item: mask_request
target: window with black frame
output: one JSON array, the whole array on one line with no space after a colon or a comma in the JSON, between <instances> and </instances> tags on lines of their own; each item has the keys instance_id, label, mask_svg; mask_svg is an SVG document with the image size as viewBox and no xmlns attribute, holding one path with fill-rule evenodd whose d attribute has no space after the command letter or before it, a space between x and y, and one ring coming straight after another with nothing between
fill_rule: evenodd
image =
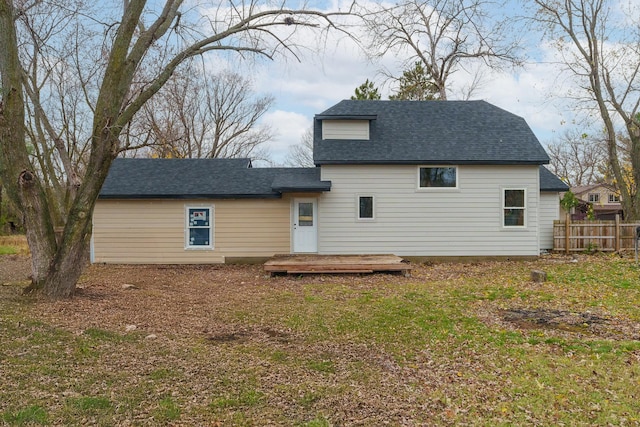
<instances>
[{"instance_id":1,"label":"window with black frame","mask_svg":"<svg viewBox=\"0 0 640 427\"><path fill-rule=\"evenodd\" d=\"M457 188L457 167L419 167L419 188L423 189L430 188Z\"/></svg>"}]
</instances>

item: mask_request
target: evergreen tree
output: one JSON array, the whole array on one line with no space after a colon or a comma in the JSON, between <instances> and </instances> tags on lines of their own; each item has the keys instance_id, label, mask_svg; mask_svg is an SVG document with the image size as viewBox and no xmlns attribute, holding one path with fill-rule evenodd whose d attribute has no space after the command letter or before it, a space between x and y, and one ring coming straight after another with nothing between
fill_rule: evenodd
<instances>
[{"instance_id":1,"label":"evergreen tree","mask_svg":"<svg viewBox=\"0 0 640 427\"><path fill-rule=\"evenodd\" d=\"M351 100L380 100L381 96L377 88L375 87L373 82L371 82L367 79L364 83L355 89L355 95L351 96Z\"/></svg>"},{"instance_id":2,"label":"evergreen tree","mask_svg":"<svg viewBox=\"0 0 640 427\"><path fill-rule=\"evenodd\" d=\"M402 76L396 80L399 82L399 87L395 95L390 95L389 100L413 100L418 101L431 100L435 100L439 99L439 91L434 81L423 66L421 62L416 62L415 66L411 69L404 71Z\"/></svg>"}]
</instances>

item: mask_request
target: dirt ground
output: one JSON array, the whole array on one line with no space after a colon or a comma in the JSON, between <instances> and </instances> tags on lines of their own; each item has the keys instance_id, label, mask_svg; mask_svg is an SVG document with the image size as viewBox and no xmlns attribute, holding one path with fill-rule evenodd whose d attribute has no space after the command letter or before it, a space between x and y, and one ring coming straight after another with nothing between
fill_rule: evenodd
<instances>
[{"instance_id":1,"label":"dirt ground","mask_svg":"<svg viewBox=\"0 0 640 427\"><path fill-rule=\"evenodd\" d=\"M121 330L134 325L152 334L181 335L206 334L210 331L217 331L210 339L247 337L246 332L227 324L212 324L207 312L224 311L244 304L260 308L260 301L271 298L273 288L298 294L304 285L324 282L364 289L375 289L376 285L384 286L389 283L390 274L281 276L269 278L260 265L91 265L87 267L77 286L75 298L44 305L42 314L72 329L91 326ZM486 323L509 329L524 330L535 328L549 330L562 335L567 333L582 335L584 325L588 325L588 336L604 338L640 340L640 324L595 316L589 313L559 310L555 307L540 306L531 310L518 306L499 309L492 301L478 301L476 314ZM414 264L410 278L394 274L393 281L396 285L443 280L454 282L458 279L481 278L493 271L512 268L507 263L485 262L468 264L460 263L426 265ZM28 284L30 276L30 259L23 255L0 256L0 285ZM517 262L513 265L536 269L545 263L577 262L576 257L566 258L561 256L535 262ZM524 271L520 287L536 289L538 285L528 281ZM579 262L589 262L587 257ZM87 326L87 321L96 323Z\"/></svg>"},{"instance_id":2,"label":"dirt ground","mask_svg":"<svg viewBox=\"0 0 640 427\"><path fill-rule=\"evenodd\" d=\"M424 384L424 389L454 393L461 381L467 381L465 390L474 395L487 384L478 379L462 379L460 372L480 371L483 356L477 354L467 357L466 349L453 348L450 363L432 364L427 350L416 357L415 365L399 366L388 352L366 343L316 341L311 331L281 319L280 312L287 311L287 301L310 301L297 306L301 315L312 319L324 300L335 300L335 304L359 294L364 299L373 295L410 295L416 283L434 293L434 300L446 301L454 287L470 302L464 303L470 314L495 330L527 331L544 329L546 337L625 340L640 340L640 324L629 319L581 306L566 306L568 300L558 292L575 292L558 289L552 280L538 284L530 280L530 270L579 261L564 257L530 262L490 262L462 264L414 264L410 278L395 274L280 276L268 278L260 265L145 266L111 265L90 265L80 278L74 298L60 301L31 301L20 296L21 289L28 284L29 259L21 255L0 256L0 299L34 313L40 321L79 336L90 330L115 332L117 336L133 333L140 336L142 344L125 347L123 353L109 353L103 358L108 364L98 366L106 372L116 369L125 372L147 372L155 366L171 366L173 370L184 372L185 383L198 399L185 398L183 425L204 425L196 407L211 386L208 356L217 355L216 375L226 375L241 387L244 373L240 357L225 359L219 354L230 352L252 360L257 370L268 373L269 390L293 390L270 393L270 403L292 419L311 419L314 411L330 412L339 425L380 425L387 419L394 425L416 425L411 419L424 419L423 408L412 404L413 397L427 394L409 394L407 384ZM342 377L305 368L307 359L321 363L328 357L337 371L357 375L350 367L362 362L383 379L379 384L364 382L370 389L365 390L342 382ZM287 404L307 389L327 390L327 397L310 406ZM543 293L554 294L555 300L548 302L538 298L533 306L511 293L512 289L533 295ZM270 349L265 354L290 356L278 371L269 370L277 363L266 356L259 356L262 349ZM145 416L154 403L146 402L139 416ZM487 401L500 398L501 390L493 390ZM205 357L199 360L195 348L206 348ZM160 349L150 357L146 352L147 345ZM328 392L340 389L354 390L353 394ZM355 398L364 406L352 407ZM433 410L445 417L436 404ZM190 357L182 360L179 355L188 353ZM490 411L479 403L481 411Z\"/></svg>"},{"instance_id":3,"label":"dirt ground","mask_svg":"<svg viewBox=\"0 0 640 427\"><path fill-rule=\"evenodd\" d=\"M31 273L30 269L31 266L29 257L21 255L5 255L0 257L0 284L11 282L16 282L28 280Z\"/></svg>"}]
</instances>

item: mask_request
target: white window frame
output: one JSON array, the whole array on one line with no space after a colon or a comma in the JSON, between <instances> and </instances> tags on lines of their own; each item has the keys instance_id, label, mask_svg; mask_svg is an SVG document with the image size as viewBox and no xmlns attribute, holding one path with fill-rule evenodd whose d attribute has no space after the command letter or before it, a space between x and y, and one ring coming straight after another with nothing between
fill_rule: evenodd
<instances>
[{"instance_id":1,"label":"white window frame","mask_svg":"<svg viewBox=\"0 0 640 427\"><path fill-rule=\"evenodd\" d=\"M502 203L500 219L501 223L503 229L523 229L527 228L527 189L520 187L505 187L501 189L501 199ZM523 210L523 225L505 225L505 209L519 209ZM506 191L523 191L524 202L524 206L522 207L505 206L506 199L505 195Z\"/></svg>"},{"instance_id":2,"label":"white window frame","mask_svg":"<svg viewBox=\"0 0 640 427\"><path fill-rule=\"evenodd\" d=\"M591 203L599 203L600 201L600 194L598 193L588 193L588 202ZM593 198L594 200L591 199Z\"/></svg>"},{"instance_id":3,"label":"white window frame","mask_svg":"<svg viewBox=\"0 0 640 427\"><path fill-rule=\"evenodd\" d=\"M459 167L450 165L418 165L416 172L416 187L418 191L446 191L457 190L459 187ZM456 178L455 182L455 186L449 187L422 187L420 180L421 169L426 168L432 169L439 168L454 169Z\"/></svg>"},{"instance_id":4,"label":"white window frame","mask_svg":"<svg viewBox=\"0 0 640 427\"><path fill-rule=\"evenodd\" d=\"M358 194L356 197L356 219L359 221L374 221L376 217L376 197L372 194ZM360 217L360 199L364 197L371 198L372 208L372 217Z\"/></svg>"},{"instance_id":5,"label":"white window frame","mask_svg":"<svg viewBox=\"0 0 640 427\"><path fill-rule=\"evenodd\" d=\"M620 203L620 196L612 193L611 192L608 196L608 203Z\"/></svg>"},{"instance_id":6,"label":"white window frame","mask_svg":"<svg viewBox=\"0 0 640 427\"><path fill-rule=\"evenodd\" d=\"M185 205L185 213L184 244L186 250L214 250L214 205ZM209 228L209 245L192 245L190 242L190 228ZM205 227L201 226L194 226L190 224L190 219L189 215L191 209L196 209L201 210L205 209L209 211L209 225Z\"/></svg>"}]
</instances>

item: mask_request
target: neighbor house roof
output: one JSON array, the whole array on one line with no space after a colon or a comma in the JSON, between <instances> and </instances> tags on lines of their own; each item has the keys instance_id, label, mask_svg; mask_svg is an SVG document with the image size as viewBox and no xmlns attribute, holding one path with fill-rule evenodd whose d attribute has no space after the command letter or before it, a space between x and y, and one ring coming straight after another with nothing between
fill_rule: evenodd
<instances>
[{"instance_id":1,"label":"neighbor house roof","mask_svg":"<svg viewBox=\"0 0 640 427\"><path fill-rule=\"evenodd\" d=\"M576 186L571 188L571 190L575 195L579 195L596 189L601 187L607 189L608 191L615 192L615 187L607 183L595 183L597 184L593 184L581 186Z\"/></svg>"},{"instance_id":2,"label":"neighbor house roof","mask_svg":"<svg viewBox=\"0 0 640 427\"><path fill-rule=\"evenodd\" d=\"M99 196L103 199L112 198L229 198L279 198L283 192L304 191L316 192L330 190L331 181L320 181L320 168L253 168L249 159L115 159Z\"/></svg>"},{"instance_id":3,"label":"neighbor house roof","mask_svg":"<svg viewBox=\"0 0 640 427\"><path fill-rule=\"evenodd\" d=\"M329 164L545 164L549 162L549 157L523 118L483 101L374 101L344 100L315 117L314 136L314 161L316 165ZM370 140L322 140L322 120L353 120L370 120Z\"/></svg>"},{"instance_id":4,"label":"neighbor house roof","mask_svg":"<svg viewBox=\"0 0 640 427\"><path fill-rule=\"evenodd\" d=\"M564 192L569 190L569 186L566 184L559 178L545 167L540 165L540 191L555 192Z\"/></svg>"}]
</instances>

